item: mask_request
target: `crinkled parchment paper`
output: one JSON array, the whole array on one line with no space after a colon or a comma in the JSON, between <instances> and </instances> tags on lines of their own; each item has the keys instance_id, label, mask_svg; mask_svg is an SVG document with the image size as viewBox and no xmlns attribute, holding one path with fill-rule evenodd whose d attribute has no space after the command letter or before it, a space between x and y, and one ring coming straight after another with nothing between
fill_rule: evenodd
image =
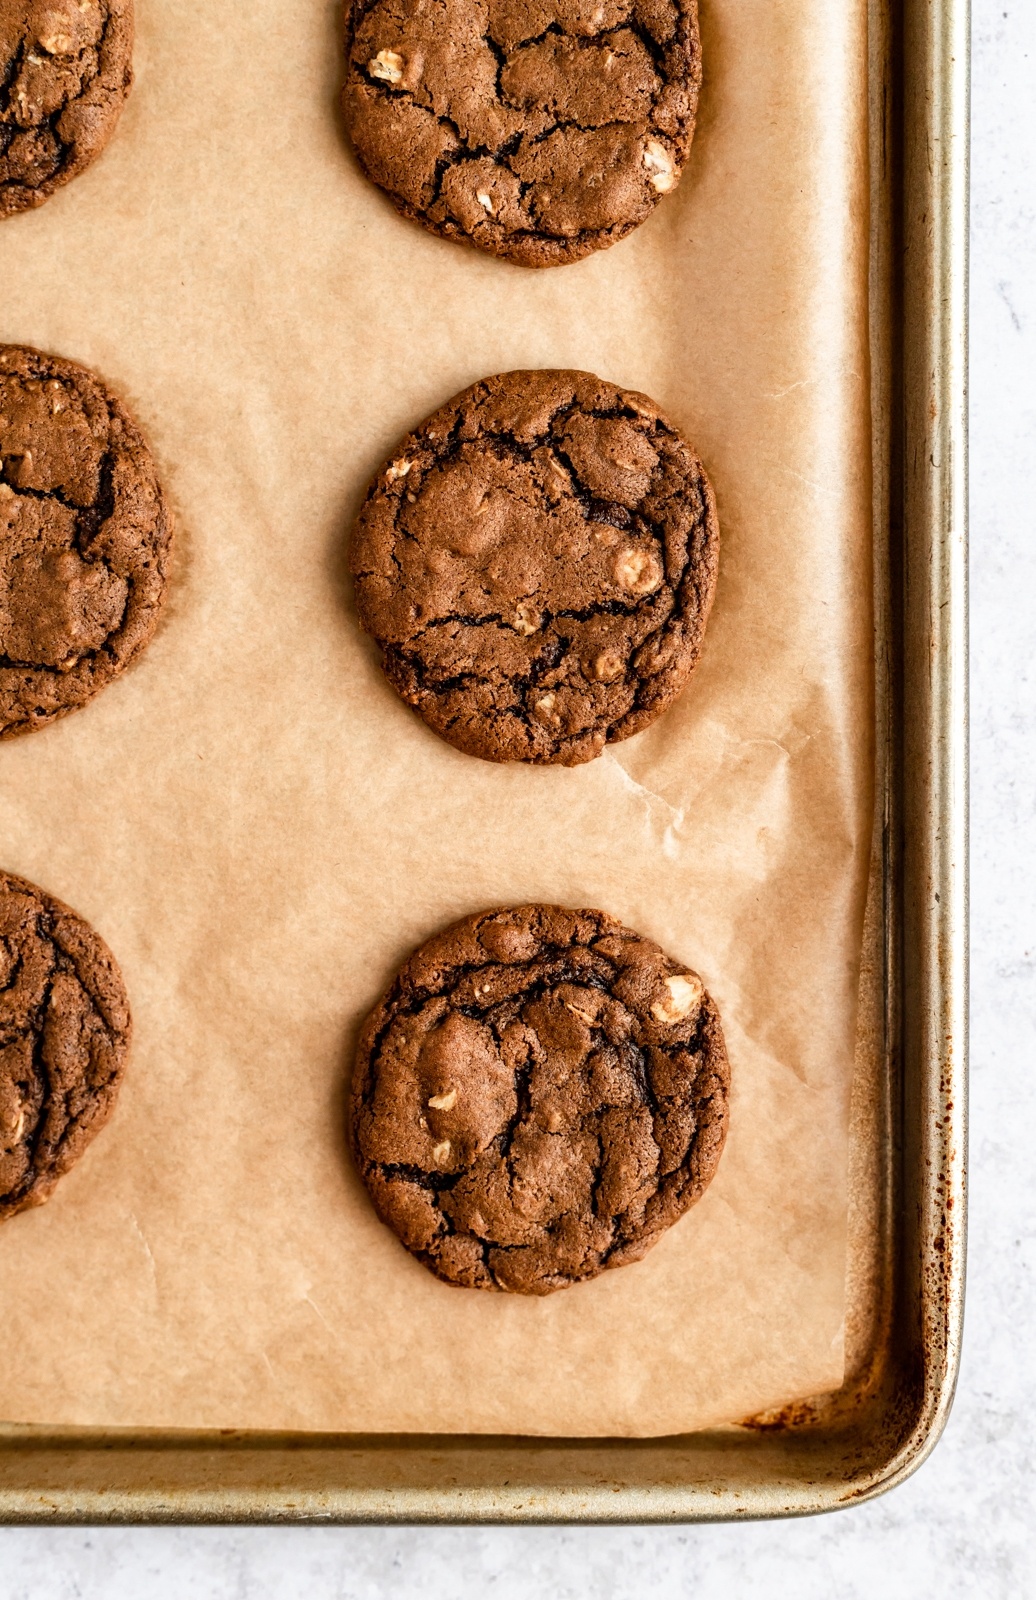
<instances>
[{"instance_id":1,"label":"crinkled parchment paper","mask_svg":"<svg viewBox=\"0 0 1036 1600\"><path fill-rule=\"evenodd\" d=\"M0 750L0 858L92 919L120 960L135 1010L136 1046L116 1117L48 1205L0 1231L0 1418L45 1423L651 1435L729 1419L839 1384L843 1365L848 1112L871 801L870 479L866 315L866 48L864 0L705 0L706 79L699 132L681 189L628 241L577 266L530 273L435 239L401 220L355 169L336 120L337 7L305 0L139 0L138 82L108 154L43 208L0 229L0 339L35 343L95 366L128 402L151 439L180 524L177 569L166 621L143 661L82 713ZM356 1026L411 947L458 914L538 898L606 908L701 971L722 1009L734 1071L731 1137L713 1188L643 1262L541 1301L460 1291L436 1282L377 1222L348 1163L339 1125ZM358 632L343 571L344 536L369 476L399 437L445 398L487 372L542 365L583 367L655 396L695 442L716 484L724 541L719 589L702 663L688 693L653 729L578 770L494 768L444 746L393 695Z\"/></svg>"}]
</instances>

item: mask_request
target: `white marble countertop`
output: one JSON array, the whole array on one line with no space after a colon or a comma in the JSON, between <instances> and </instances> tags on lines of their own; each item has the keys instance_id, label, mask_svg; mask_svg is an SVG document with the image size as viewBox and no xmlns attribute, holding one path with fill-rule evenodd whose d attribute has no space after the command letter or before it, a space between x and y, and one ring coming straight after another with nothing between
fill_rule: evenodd
<instances>
[{"instance_id":1,"label":"white marble countertop","mask_svg":"<svg viewBox=\"0 0 1036 1600\"><path fill-rule=\"evenodd\" d=\"M713 1600L758 1593L801 1600L924 1600L928 1597L1014 1600L1036 1595L1036 1451L1030 1407L1036 1400L1036 1067L1036 451L1036 7L1031 0L975 0L972 329L973 955L971 1206L967 1321L961 1384L947 1432L930 1460L909 1483L869 1505L810 1521L680 1529L0 1529L0 1600L192 1599L375 1600L388 1595L434 1600L591 1595L607 1600L651 1594Z\"/></svg>"}]
</instances>

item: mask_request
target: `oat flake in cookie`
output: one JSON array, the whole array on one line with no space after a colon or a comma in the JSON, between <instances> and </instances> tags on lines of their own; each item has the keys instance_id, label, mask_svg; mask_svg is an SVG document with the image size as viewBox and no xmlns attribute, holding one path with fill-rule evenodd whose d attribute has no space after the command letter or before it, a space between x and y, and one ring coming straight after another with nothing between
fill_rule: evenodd
<instances>
[{"instance_id":1,"label":"oat flake in cookie","mask_svg":"<svg viewBox=\"0 0 1036 1600\"><path fill-rule=\"evenodd\" d=\"M695 974L604 912L533 905L470 917L427 942L409 959L361 1032L352 1091L351 1137L355 1159L380 1218L427 1267L452 1285L543 1295L638 1259L700 1198L717 1168L726 1132L729 1068L717 1009Z\"/></svg>"},{"instance_id":2,"label":"oat flake in cookie","mask_svg":"<svg viewBox=\"0 0 1036 1600\"><path fill-rule=\"evenodd\" d=\"M575 261L626 236L676 186L692 140L702 70L696 0L346 0L348 75L343 93L345 119L360 165L403 214L432 230L527 266L553 266Z\"/></svg>"},{"instance_id":3,"label":"oat flake in cookie","mask_svg":"<svg viewBox=\"0 0 1036 1600\"><path fill-rule=\"evenodd\" d=\"M0 739L29 731L84 704L141 653L155 629L163 597L170 553L171 525L146 443L122 405L93 374L74 363L24 347L0 345Z\"/></svg>"},{"instance_id":4,"label":"oat flake in cookie","mask_svg":"<svg viewBox=\"0 0 1036 1600\"><path fill-rule=\"evenodd\" d=\"M76 913L26 880L0 871L0 1221L43 1202L109 1118L114 1107L130 1041L131 1025L127 998L116 962L101 937Z\"/></svg>"},{"instance_id":5,"label":"oat flake in cookie","mask_svg":"<svg viewBox=\"0 0 1036 1600\"><path fill-rule=\"evenodd\" d=\"M60 186L76 176L102 152L113 132L132 83L133 0L0 0L0 219L41 204Z\"/></svg>"},{"instance_id":6,"label":"oat flake in cookie","mask_svg":"<svg viewBox=\"0 0 1036 1600\"><path fill-rule=\"evenodd\" d=\"M680 693L698 658L716 583L719 537L713 494L698 456L652 401L581 372L512 372L480 382L441 408L401 444L370 487L354 533L351 556L360 622L381 646L384 671L403 699L444 739L469 754L495 761L578 764L650 725Z\"/></svg>"}]
</instances>

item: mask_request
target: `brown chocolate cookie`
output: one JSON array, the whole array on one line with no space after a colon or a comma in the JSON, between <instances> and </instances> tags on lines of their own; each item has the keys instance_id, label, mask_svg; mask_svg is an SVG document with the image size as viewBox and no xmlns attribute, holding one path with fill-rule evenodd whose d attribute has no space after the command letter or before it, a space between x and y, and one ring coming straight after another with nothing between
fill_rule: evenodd
<instances>
[{"instance_id":1,"label":"brown chocolate cookie","mask_svg":"<svg viewBox=\"0 0 1036 1600\"><path fill-rule=\"evenodd\" d=\"M132 1033L128 1002L116 962L101 937L72 910L25 880L0 871L0 1220L43 1202L112 1114Z\"/></svg>"},{"instance_id":2,"label":"brown chocolate cookie","mask_svg":"<svg viewBox=\"0 0 1036 1600\"><path fill-rule=\"evenodd\" d=\"M354 1156L379 1216L426 1266L446 1282L469 1287L542 1295L638 1259L704 1192L718 1165L726 1131L729 1068L717 1009L696 975L604 912L533 905L472 916L433 938L412 955L362 1029L353 1083L351 1131Z\"/></svg>"},{"instance_id":3,"label":"brown chocolate cookie","mask_svg":"<svg viewBox=\"0 0 1036 1600\"><path fill-rule=\"evenodd\" d=\"M582 372L511 372L479 382L440 409L401 444L370 487L354 533L351 556L360 622L381 646L384 671L399 693L441 737L467 753L495 761L578 764L650 725L678 696L698 658L715 587L719 540L714 498L700 460L653 401Z\"/></svg>"},{"instance_id":4,"label":"brown chocolate cookie","mask_svg":"<svg viewBox=\"0 0 1036 1600\"><path fill-rule=\"evenodd\" d=\"M575 261L629 234L678 182L693 135L702 70L696 0L346 0L348 74L343 94L345 120L361 167L403 213L441 236L457 238L523 265L550 266Z\"/></svg>"},{"instance_id":5,"label":"brown chocolate cookie","mask_svg":"<svg viewBox=\"0 0 1036 1600\"><path fill-rule=\"evenodd\" d=\"M42 204L57 188L77 175L103 151L113 132L132 83L133 0L0 0L0 218Z\"/></svg>"},{"instance_id":6,"label":"brown chocolate cookie","mask_svg":"<svg viewBox=\"0 0 1036 1600\"><path fill-rule=\"evenodd\" d=\"M172 529L147 445L122 405L93 374L71 362L20 346L0 346L0 739L29 731L86 703L141 652L154 632L163 598Z\"/></svg>"}]
</instances>

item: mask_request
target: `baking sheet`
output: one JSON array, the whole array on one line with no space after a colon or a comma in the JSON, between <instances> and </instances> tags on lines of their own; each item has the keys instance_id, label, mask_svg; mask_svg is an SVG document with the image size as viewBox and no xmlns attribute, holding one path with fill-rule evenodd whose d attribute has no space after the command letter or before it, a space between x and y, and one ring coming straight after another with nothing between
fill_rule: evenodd
<instances>
[{"instance_id":1,"label":"baking sheet","mask_svg":"<svg viewBox=\"0 0 1036 1600\"><path fill-rule=\"evenodd\" d=\"M0 751L1 859L75 905L113 945L132 997L138 1034L117 1117L46 1208L13 1220L0 1233L0 1296L6 1332L0 1418L69 1424L638 1435L693 1429L838 1385L843 1368L848 1113L871 804L870 478L867 361L866 21L864 0L712 3L702 8L706 80L699 131L684 184L630 240L578 266L531 274L433 239L400 220L354 169L333 112L338 69L336 8L285 0L212 8L154 2L138 13L137 85L107 156L37 213L6 223L0 236L0 338L36 343L96 366L132 406L153 444L180 523L176 583L165 623L142 663L82 713ZM411 947L449 919L484 906L538 898L605 907L701 971L722 1009L734 1071L731 1139L706 1199L639 1264L541 1301L463 1293L436 1282L378 1225L346 1160L340 1118L357 1024ZM716 484L724 541L718 597L697 678L673 711L645 734L573 772L489 767L443 746L397 702L356 628L344 572L345 533L369 476L401 434L444 398L486 372L539 364L584 367L655 396L694 440Z\"/></svg>"}]
</instances>

